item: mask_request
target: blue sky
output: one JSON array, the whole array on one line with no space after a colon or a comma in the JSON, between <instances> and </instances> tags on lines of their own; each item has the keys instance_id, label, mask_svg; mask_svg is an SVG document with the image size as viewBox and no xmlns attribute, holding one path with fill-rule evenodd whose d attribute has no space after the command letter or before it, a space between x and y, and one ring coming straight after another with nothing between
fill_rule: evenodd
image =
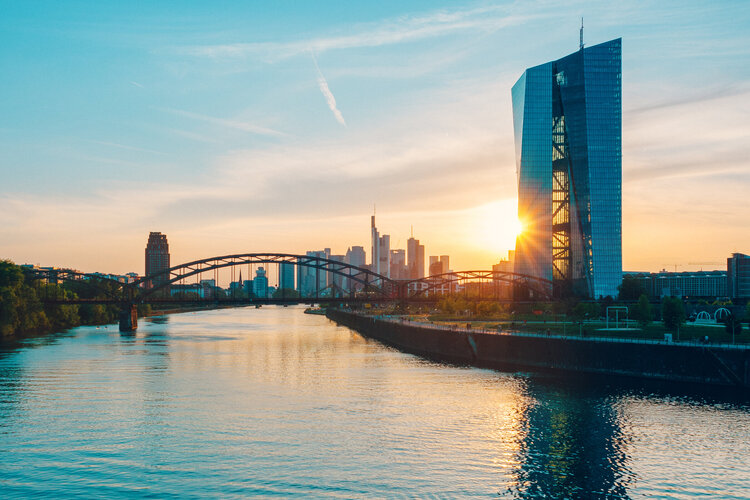
<instances>
[{"instance_id":1,"label":"blue sky","mask_svg":"<svg viewBox=\"0 0 750 500\"><path fill-rule=\"evenodd\" d=\"M168 233L174 262L238 251L303 251L328 246L342 254L349 245L369 246L369 216L376 203L380 229L403 248L412 223L428 254L451 254L453 269L486 268L511 247L516 195L510 88L525 69L577 50L579 18L584 15L587 45L623 37L623 170L624 264L626 269L722 267L694 262L720 262L732 251L750 252L748 209L750 124L750 5L746 2L283 2L1 2L0 37L0 255L17 261L117 272L142 271L142 253L149 230Z\"/></svg>"}]
</instances>

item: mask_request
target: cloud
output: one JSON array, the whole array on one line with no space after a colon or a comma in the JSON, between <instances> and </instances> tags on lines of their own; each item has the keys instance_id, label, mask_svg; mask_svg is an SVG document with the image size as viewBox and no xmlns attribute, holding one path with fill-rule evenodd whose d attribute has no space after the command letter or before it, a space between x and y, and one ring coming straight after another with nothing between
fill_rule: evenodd
<instances>
[{"instance_id":1,"label":"cloud","mask_svg":"<svg viewBox=\"0 0 750 500\"><path fill-rule=\"evenodd\" d=\"M135 81L131 81L130 83L134 86L141 88L145 88L143 87L145 86Z\"/></svg>"},{"instance_id":2,"label":"cloud","mask_svg":"<svg viewBox=\"0 0 750 500\"><path fill-rule=\"evenodd\" d=\"M92 140L88 142L96 144L122 149L126 150L164 155L165 153L149 149L141 148L122 144L118 143L105 141Z\"/></svg>"},{"instance_id":3,"label":"cloud","mask_svg":"<svg viewBox=\"0 0 750 500\"><path fill-rule=\"evenodd\" d=\"M700 90L689 95L682 95L674 96L670 98L643 104L625 111L631 118L636 117L641 114L668 108L690 105L692 106L698 104L723 99L728 97L732 98L741 96L750 93L750 88L748 85L735 83L717 87Z\"/></svg>"},{"instance_id":4,"label":"cloud","mask_svg":"<svg viewBox=\"0 0 750 500\"><path fill-rule=\"evenodd\" d=\"M344 126L347 126L342 114L337 107L336 101L329 87L327 82L320 69L316 58L314 52L310 52L317 71L317 79L319 87L329 107L337 121Z\"/></svg>"},{"instance_id":5,"label":"cloud","mask_svg":"<svg viewBox=\"0 0 750 500\"><path fill-rule=\"evenodd\" d=\"M353 34L323 37L286 42L238 43L195 46L178 48L177 52L193 56L217 59L256 57L270 61L291 57L312 50L319 54L328 50L374 47L421 40L469 30L491 32L510 26L522 24L529 19L537 16L521 16L509 14L506 7L489 6L465 10L451 11L441 10L422 16L404 16L375 23L360 24L354 27L360 31Z\"/></svg>"},{"instance_id":6,"label":"cloud","mask_svg":"<svg viewBox=\"0 0 750 500\"><path fill-rule=\"evenodd\" d=\"M218 125L229 128L264 136L275 137L287 137L288 134L272 129L246 122L213 117L183 110L168 108L159 108L160 110L177 115Z\"/></svg>"}]
</instances>

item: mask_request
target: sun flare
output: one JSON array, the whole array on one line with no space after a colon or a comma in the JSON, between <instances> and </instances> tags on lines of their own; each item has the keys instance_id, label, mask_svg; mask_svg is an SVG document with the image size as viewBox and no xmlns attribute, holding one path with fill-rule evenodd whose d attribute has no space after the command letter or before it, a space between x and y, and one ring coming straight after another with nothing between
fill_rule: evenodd
<instances>
[{"instance_id":1,"label":"sun flare","mask_svg":"<svg viewBox=\"0 0 750 500\"><path fill-rule=\"evenodd\" d=\"M517 206L515 198L493 202L477 207L474 218L475 222L475 241L487 251L495 254L499 257L504 257L507 250L514 250L517 236L522 232L523 226L517 215Z\"/></svg>"}]
</instances>

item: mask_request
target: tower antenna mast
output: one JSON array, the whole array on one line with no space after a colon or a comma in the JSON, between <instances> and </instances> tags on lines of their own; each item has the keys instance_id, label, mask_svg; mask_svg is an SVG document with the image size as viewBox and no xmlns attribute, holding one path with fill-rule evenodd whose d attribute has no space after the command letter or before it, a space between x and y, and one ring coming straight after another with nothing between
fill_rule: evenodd
<instances>
[{"instance_id":1,"label":"tower antenna mast","mask_svg":"<svg viewBox=\"0 0 750 500\"><path fill-rule=\"evenodd\" d=\"M581 19L580 38L580 42L579 40L580 46L580 50L583 50L584 46L583 35L583 28L584 30L583 21L583 16Z\"/></svg>"}]
</instances>

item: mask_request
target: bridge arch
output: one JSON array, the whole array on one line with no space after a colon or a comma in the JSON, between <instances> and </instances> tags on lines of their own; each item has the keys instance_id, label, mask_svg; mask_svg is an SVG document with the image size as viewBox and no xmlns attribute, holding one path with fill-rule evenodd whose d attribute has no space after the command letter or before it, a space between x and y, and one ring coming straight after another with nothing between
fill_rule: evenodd
<instances>
[{"instance_id":1,"label":"bridge arch","mask_svg":"<svg viewBox=\"0 0 750 500\"><path fill-rule=\"evenodd\" d=\"M362 291L376 299L384 299L393 298L399 289L392 279L364 268L326 258L313 256L281 253L245 253L205 258L177 265L165 270L143 277L136 281L132 285L141 289L138 298L144 300L164 290L168 287L191 277L215 270L238 266L260 264L287 264L315 269L321 272L331 273L355 282L361 285ZM149 288L144 288L148 282L158 284Z\"/></svg>"},{"instance_id":2,"label":"bridge arch","mask_svg":"<svg viewBox=\"0 0 750 500\"><path fill-rule=\"evenodd\" d=\"M495 284L499 282L515 287L521 286L535 294L535 298L552 299L552 282L548 280L518 273L503 271L472 270L445 273L422 278L403 281L399 284L407 291L411 288L415 288L414 293L407 296L412 297L424 296L436 290L446 286L450 287L455 283L466 283Z\"/></svg>"}]
</instances>

